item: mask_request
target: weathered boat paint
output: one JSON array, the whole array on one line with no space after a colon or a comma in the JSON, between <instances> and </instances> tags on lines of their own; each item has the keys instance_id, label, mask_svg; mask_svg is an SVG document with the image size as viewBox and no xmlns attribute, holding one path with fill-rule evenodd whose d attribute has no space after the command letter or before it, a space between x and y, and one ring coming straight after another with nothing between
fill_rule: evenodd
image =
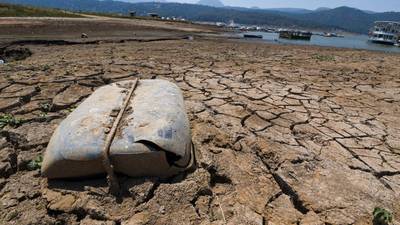
<instances>
[{"instance_id":1,"label":"weathered boat paint","mask_svg":"<svg viewBox=\"0 0 400 225\"><path fill-rule=\"evenodd\" d=\"M117 131L110 148L110 158L116 172L122 173L131 176L151 176L168 177L188 168L193 163L192 144L189 124L184 105L184 101L180 89L173 83L163 80L140 80ZM97 90L75 109L59 126L54 133L46 150L42 167L42 175L49 178L81 177L104 173L105 171L102 165L102 150L108 132L114 121L114 114L119 111L122 106L130 81L124 81L102 87Z\"/></svg>"}]
</instances>

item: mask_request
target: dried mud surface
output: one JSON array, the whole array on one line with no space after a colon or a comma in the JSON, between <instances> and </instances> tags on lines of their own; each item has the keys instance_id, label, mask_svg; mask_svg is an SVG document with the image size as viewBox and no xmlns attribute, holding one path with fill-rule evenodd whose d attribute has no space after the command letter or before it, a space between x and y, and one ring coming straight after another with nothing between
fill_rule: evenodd
<instances>
[{"instance_id":1,"label":"dried mud surface","mask_svg":"<svg viewBox=\"0 0 400 225\"><path fill-rule=\"evenodd\" d=\"M112 18L96 16L84 15L86 18L28 17L4 17L0 18L0 28L2 32L0 34L0 43L6 41L15 40L16 38L20 40L43 39L80 39L82 33L87 34L89 40L98 39L103 40L113 38L123 38L166 37L175 36L187 33L214 33L220 31L218 28L211 26L178 22L157 20L131 19Z\"/></svg>"},{"instance_id":2,"label":"dried mud surface","mask_svg":"<svg viewBox=\"0 0 400 225\"><path fill-rule=\"evenodd\" d=\"M50 46L40 45L25 45L33 54L25 60L0 65L0 112L11 114L24 122L17 127L7 126L1 131L0 148L0 224L124 224L371 224L373 207L379 206L391 210L396 218L400 218L400 69L398 65L400 56L374 52L324 48L244 43L219 39L197 38L193 40L170 40L147 42L106 43ZM104 177L75 181L48 181L40 177L40 170L29 171L26 164L43 153L54 129L72 110L99 86L136 77L166 79L176 83L183 91L192 129L192 134L197 156L198 169L163 181L153 178L139 179L120 177L124 197L116 199L104 193L107 189Z\"/></svg>"}]
</instances>

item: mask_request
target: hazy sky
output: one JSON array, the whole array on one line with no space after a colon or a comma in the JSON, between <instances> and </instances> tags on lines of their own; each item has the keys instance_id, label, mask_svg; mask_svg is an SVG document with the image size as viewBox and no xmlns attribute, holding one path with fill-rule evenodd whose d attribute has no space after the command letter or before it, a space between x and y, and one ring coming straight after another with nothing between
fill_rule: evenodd
<instances>
[{"instance_id":1,"label":"hazy sky","mask_svg":"<svg viewBox=\"0 0 400 225\"><path fill-rule=\"evenodd\" d=\"M400 0L221 0L225 5L249 7L256 6L264 8L283 8L287 7L294 8L301 8L314 9L320 7L329 7L331 8L341 6L348 6L362 9L367 10L380 11L378 12L387 11L400 11ZM199 0L167 0L173 2L179 2L194 3Z\"/></svg>"}]
</instances>

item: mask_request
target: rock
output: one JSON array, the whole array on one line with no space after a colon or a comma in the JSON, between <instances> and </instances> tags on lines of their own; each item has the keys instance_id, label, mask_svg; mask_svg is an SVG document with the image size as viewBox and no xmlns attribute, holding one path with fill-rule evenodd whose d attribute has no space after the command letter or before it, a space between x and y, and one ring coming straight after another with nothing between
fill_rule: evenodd
<instances>
[{"instance_id":1,"label":"rock","mask_svg":"<svg viewBox=\"0 0 400 225\"><path fill-rule=\"evenodd\" d=\"M251 208L238 204L234 206L234 216L231 218L227 224L230 225L242 224L251 225L263 225L263 217L250 209Z\"/></svg>"},{"instance_id":2,"label":"rock","mask_svg":"<svg viewBox=\"0 0 400 225\"><path fill-rule=\"evenodd\" d=\"M250 129L253 131L259 131L264 129L271 125L272 124L257 115L251 115L247 120L246 118L245 125Z\"/></svg>"},{"instance_id":3,"label":"rock","mask_svg":"<svg viewBox=\"0 0 400 225\"><path fill-rule=\"evenodd\" d=\"M266 214L267 216L268 225L292 224L297 224L297 222L301 219L303 215L297 210L296 210L291 201L288 195L282 194L276 199L267 206Z\"/></svg>"},{"instance_id":4,"label":"rock","mask_svg":"<svg viewBox=\"0 0 400 225\"><path fill-rule=\"evenodd\" d=\"M150 220L150 214L147 212L139 212L141 213L137 213L134 215L128 220L121 223L121 225L143 225L147 224Z\"/></svg>"},{"instance_id":5,"label":"rock","mask_svg":"<svg viewBox=\"0 0 400 225\"><path fill-rule=\"evenodd\" d=\"M20 105L21 105L19 98L0 98L0 111L3 112L9 111L11 109Z\"/></svg>"},{"instance_id":6,"label":"rock","mask_svg":"<svg viewBox=\"0 0 400 225\"><path fill-rule=\"evenodd\" d=\"M106 220L111 218L105 211L104 207L102 207L102 203L95 199L88 198L88 196L80 194L74 206L77 210L85 212L85 214L90 216L92 218Z\"/></svg>"},{"instance_id":7,"label":"rock","mask_svg":"<svg viewBox=\"0 0 400 225\"><path fill-rule=\"evenodd\" d=\"M226 225L226 222L225 222L221 220L216 220L211 222L206 220L207 221L203 221L200 225Z\"/></svg>"},{"instance_id":8,"label":"rock","mask_svg":"<svg viewBox=\"0 0 400 225\"><path fill-rule=\"evenodd\" d=\"M9 144L6 138L4 137L0 137L0 149L2 149L8 146L9 146Z\"/></svg>"},{"instance_id":9,"label":"rock","mask_svg":"<svg viewBox=\"0 0 400 225\"><path fill-rule=\"evenodd\" d=\"M301 219L300 224L301 225L323 225L325 224L319 217L315 212L311 211L310 211Z\"/></svg>"},{"instance_id":10,"label":"rock","mask_svg":"<svg viewBox=\"0 0 400 225\"><path fill-rule=\"evenodd\" d=\"M190 112L197 113L205 110L205 105L203 103L195 101L187 101L186 100L185 105L188 110L186 111Z\"/></svg>"},{"instance_id":11,"label":"rock","mask_svg":"<svg viewBox=\"0 0 400 225\"><path fill-rule=\"evenodd\" d=\"M198 169L194 173L190 174L184 179L180 181L175 181L171 183L161 183L155 191L153 196L146 204L146 209L152 213L152 219L156 220L158 224L175 224L179 223L184 224L194 224L199 223L198 216L192 202L194 202L198 196L210 194L209 186L210 176L206 170L202 169Z\"/></svg>"},{"instance_id":12,"label":"rock","mask_svg":"<svg viewBox=\"0 0 400 225\"><path fill-rule=\"evenodd\" d=\"M15 204L19 204L27 202L27 200L32 200L40 196L40 188L38 178L32 176L33 172L19 172L14 175L9 177L6 181L7 181L1 191L0 194L3 193L0 202L3 203L5 208L9 207L13 207Z\"/></svg>"},{"instance_id":13,"label":"rock","mask_svg":"<svg viewBox=\"0 0 400 225\"><path fill-rule=\"evenodd\" d=\"M211 196L199 196L195 203L196 209L197 210L200 217L204 218L208 218L209 216L210 210Z\"/></svg>"},{"instance_id":14,"label":"rock","mask_svg":"<svg viewBox=\"0 0 400 225\"><path fill-rule=\"evenodd\" d=\"M71 212L73 209L73 204L74 204L76 200L74 196L70 195L65 195L67 196L63 196L55 201L51 202L48 206L49 209L51 210L58 211Z\"/></svg>"},{"instance_id":15,"label":"rock","mask_svg":"<svg viewBox=\"0 0 400 225\"><path fill-rule=\"evenodd\" d=\"M7 181L6 179L0 178L0 192L2 190L5 185L6 185Z\"/></svg>"},{"instance_id":16,"label":"rock","mask_svg":"<svg viewBox=\"0 0 400 225\"><path fill-rule=\"evenodd\" d=\"M117 224L113 221L103 221L91 219L90 217L85 217L84 219L80 221L80 225L115 225Z\"/></svg>"},{"instance_id":17,"label":"rock","mask_svg":"<svg viewBox=\"0 0 400 225\"><path fill-rule=\"evenodd\" d=\"M91 88L79 85L73 85L69 87L64 91L56 95L53 100L53 110L65 109L70 107L81 100L92 92Z\"/></svg>"},{"instance_id":18,"label":"rock","mask_svg":"<svg viewBox=\"0 0 400 225\"><path fill-rule=\"evenodd\" d=\"M7 221L11 221L19 217L19 212L16 210L12 210L10 211L6 214L5 219Z\"/></svg>"},{"instance_id":19,"label":"rock","mask_svg":"<svg viewBox=\"0 0 400 225\"><path fill-rule=\"evenodd\" d=\"M1 97L8 98L12 98L19 97L19 101L22 103L24 103L29 102L32 97L36 95L40 92L40 88L38 87L33 87L22 85L12 85L12 86L8 88L9 92L2 93L0 96Z\"/></svg>"},{"instance_id":20,"label":"rock","mask_svg":"<svg viewBox=\"0 0 400 225\"><path fill-rule=\"evenodd\" d=\"M1 52L3 58L1 59L4 61L9 62L21 60L25 59L31 56L32 54L32 53L29 48L15 47L8 47Z\"/></svg>"},{"instance_id":21,"label":"rock","mask_svg":"<svg viewBox=\"0 0 400 225\"><path fill-rule=\"evenodd\" d=\"M43 194L43 195L46 199L48 202L47 208L54 211L70 212L74 210L75 208L74 204L76 200L75 196L69 194L65 195L62 194L58 192L47 189L46 189Z\"/></svg>"},{"instance_id":22,"label":"rock","mask_svg":"<svg viewBox=\"0 0 400 225\"><path fill-rule=\"evenodd\" d=\"M6 209L18 205L19 201L15 198L9 193L7 194L2 196L2 198L0 200L2 208Z\"/></svg>"},{"instance_id":23,"label":"rock","mask_svg":"<svg viewBox=\"0 0 400 225\"><path fill-rule=\"evenodd\" d=\"M165 214L165 206L160 206L158 212L161 214Z\"/></svg>"},{"instance_id":24,"label":"rock","mask_svg":"<svg viewBox=\"0 0 400 225\"><path fill-rule=\"evenodd\" d=\"M24 224L35 225L51 225L58 224L59 222L59 221L50 216L47 215L43 215L43 211L38 214L44 216L31 216L34 215L39 212L31 212L29 218L29 214L23 217L19 218L19 221L22 221L26 223ZM73 219L69 222L66 222L66 224L72 224Z\"/></svg>"},{"instance_id":25,"label":"rock","mask_svg":"<svg viewBox=\"0 0 400 225\"><path fill-rule=\"evenodd\" d=\"M0 177L4 177L3 178L10 176L14 172L12 168L12 167L9 162L0 162Z\"/></svg>"},{"instance_id":26,"label":"rock","mask_svg":"<svg viewBox=\"0 0 400 225\"><path fill-rule=\"evenodd\" d=\"M201 123L196 125L193 130L194 142L196 144L201 145L210 144L208 143L213 144L217 147L226 148L224 147L229 146L230 142L230 137L223 131L215 128L215 127L208 125L210 124L205 124Z\"/></svg>"},{"instance_id":27,"label":"rock","mask_svg":"<svg viewBox=\"0 0 400 225\"><path fill-rule=\"evenodd\" d=\"M222 148L212 147L208 150L211 150L209 151L215 154L218 154L222 152L224 150Z\"/></svg>"},{"instance_id":28,"label":"rock","mask_svg":"<svg viewBox=\"0 0 400 225\"><path fill-rule=\"evenodd\" d=\"M7 147L0 150L0 178L6 178L13 174L17 171L17 155L14 149L10 148Z\"/></svg>"},{"instance_id":29,"label":"rock","mask_svg":"<svg viewBox=\"0 0 400 225\"><path fill-rule=\"evenodd\" d=\"M28 164L33 160L39 156L38 152L25 151L18 153L18 169L21 170L28 170Z\"/></svg>"},{"instance_id":30,"label":"rock","mask_svg":"<svg viewBox=\"0 0 400 225\"><path fill-rule=\"evenodd\" d=\"M135 201L137 205L141 204L147 200L150 196L152 193L157 182L156 178L152 180L148 179L130 179L124 183L125 187L128 191L130 195Z\"/></svg>"},{"instance_id":31,"label":"rock","mask_svg":"<svg viewBox=\"0 0 400 225\"><path fill-rule=\"evenodd\" d=\"M53 132L56 128L58 124L52 123L40 123L34 122L32 123L27 123L17 128L15 128L11 130L10 131L14 133L16 137L16 141L18 142L18 147L25 149L35 148L39 146L44 147L47 145Z\"/></svg>"}]
</instances>

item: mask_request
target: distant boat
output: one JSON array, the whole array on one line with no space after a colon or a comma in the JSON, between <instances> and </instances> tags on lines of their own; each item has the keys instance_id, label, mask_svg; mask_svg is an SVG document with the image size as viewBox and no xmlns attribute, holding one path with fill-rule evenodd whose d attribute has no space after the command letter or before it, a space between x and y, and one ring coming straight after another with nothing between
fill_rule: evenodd
<instances>
[{"instance_id":1,"label":"distant boat","mask_svg":"<svg viewBox=\"0 0 400 225\"><path fill-rule=\"evenodd\" d=\"M248 34L244 34L243 37L246 38L253 38L262 39L263 37L263 35Z\"/></svg>"},{"instance_id":2,"label":"distant boat","mask_svg":"<svg viewBox=\"0 0 400 225\"><path fill-rule=\"evenodd\" d=\"M327 37L340 37L341 38L345 36L341 35L340 35L336 33L330 33L324 32L322 36Z\"/></svg>"},{"instance_id":3,"label":"distant boat","mask_svg":"<svg viewBox=\"0 0 400 225\"><path fill-rule=\"evenodd\" d=\"M311 32L302 31L288 30L282 30L280 31L279 32L279 37L282 38L288 39L303 40L311 40L312 34Z\"/></svg>"},{"instance_id":4,"label":"distant boat","mask_svg":"<svg viewBox=\"0 0 400 225\"><path fill-rule=\"evenodd\" d=\"M399 43L400 31L400 22L388 21L375 21L374 26L370 31L369 35L369 39L371 42L390 45L394 45Z\"/></svg>"}]
</instances>

